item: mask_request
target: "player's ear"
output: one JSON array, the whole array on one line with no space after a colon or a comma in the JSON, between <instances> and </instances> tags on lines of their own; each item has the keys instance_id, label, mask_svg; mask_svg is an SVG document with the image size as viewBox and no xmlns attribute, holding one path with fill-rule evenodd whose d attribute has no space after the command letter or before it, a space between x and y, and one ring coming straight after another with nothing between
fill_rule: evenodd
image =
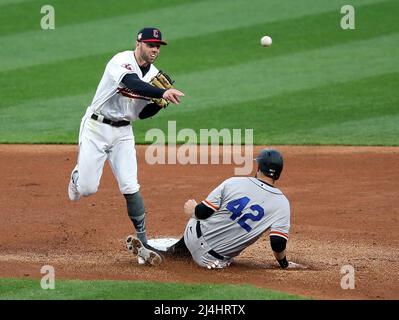
<instances>
[{"instance_id":1,"label":"player's ear","mask_svg":"<svg viewBox=\"0 0 399 320\"><path fill-rule=\"evenodd\" d=\"M258 176L263 173L262 172L260 169L259 165L258 165L256 173L256 177L260 177Z\"/></svg>"}]
</instances>

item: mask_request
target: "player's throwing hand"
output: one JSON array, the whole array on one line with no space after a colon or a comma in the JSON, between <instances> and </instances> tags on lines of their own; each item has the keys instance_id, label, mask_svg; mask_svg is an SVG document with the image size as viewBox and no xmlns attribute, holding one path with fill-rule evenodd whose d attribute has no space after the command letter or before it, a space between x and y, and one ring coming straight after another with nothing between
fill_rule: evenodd
<instances>
[{"instance_id":1,"label":"player's throwing hand","mask_svg":"<svg viewBox=\"0 0 399 320\"><path fill-rule=\"evenodd\" d=\"M165 91L162 97L167 100L175 104L179 104L180 102L179 96L180 97L184 96L184 93L176 89L172 88Z\"/></svg>"}]
</instances>

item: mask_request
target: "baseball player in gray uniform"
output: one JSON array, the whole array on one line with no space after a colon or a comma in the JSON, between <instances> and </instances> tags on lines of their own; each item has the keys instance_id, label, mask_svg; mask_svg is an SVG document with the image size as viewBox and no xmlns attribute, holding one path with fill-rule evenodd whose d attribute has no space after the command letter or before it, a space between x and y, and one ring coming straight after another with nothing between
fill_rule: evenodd
<instances>
[{"instance_id":1,"label":"baseball player in gray uniform","mask_svg":"<svg viewBox=\"0 0 399 320\"><path fill-rule=\"evenodd\" d=\"M136 40L136 47L134 51L130 50L118 53L108 62L92 102L81 121L79 137L79 152L76 166L72 171L68 188L68 194L71 201L78 201L81 196L88 196L97 192L105 161L108 159L119 186L119 190L125 196L128 214L134 226L138 238L143 244L147 242L145 222L145 209L138 182L135 143L131 122L140 119L144 119L154 116L163 108L151 100L162 98L175 104L180 102L179 97L184 96L182 92L176 89L172 88L166 90L152 86L149 82L159 71L153 64L160 52L160 46L166 44L159 29L151 27L139 30Z\"/></svg>"},{"instance_id":2,"label":"baseball player in gray uniform","mask_svg":"<svg viewBox=\"0 0 399 320\"><path fill-rule=\"evenodd\" d=\"M233 177L226 180L213 190L204 201L198 204L192 199L187 201L184 206L185 213L191 217L185 229L184 237L166 251L165 255L179 256L190 255L199 266L210 268L223 268L230 265L234 257L238 256L243 250L260 238L263 233L269 230L270 243L276 259L282 268L286 268L291 264L287 261L285 252L290 226L290 208L289 201L281 191L273 185L278 180L283 169L283 157L277 150L265 149L260 152L256 159L258 165L255 177Z\"/></svg>"}]
</instances>

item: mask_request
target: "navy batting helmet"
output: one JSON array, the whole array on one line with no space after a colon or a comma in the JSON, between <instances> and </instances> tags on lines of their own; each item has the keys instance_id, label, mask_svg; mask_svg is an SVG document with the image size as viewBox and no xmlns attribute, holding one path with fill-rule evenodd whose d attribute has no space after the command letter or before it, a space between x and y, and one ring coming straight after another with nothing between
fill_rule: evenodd
<instances>
[{"instance_id":1,"label":"navy batting helmet","mask_svg":"<svg viewBox=\"0 0 399 320\"><path fill-rule=\"evenodd\" d=\"M283 158L281 154L277 150L269 149L263 149L255 159L257 161L259 170L265 175L275 180L278 180L283 169Z\"/></svg>"}]
</instances>

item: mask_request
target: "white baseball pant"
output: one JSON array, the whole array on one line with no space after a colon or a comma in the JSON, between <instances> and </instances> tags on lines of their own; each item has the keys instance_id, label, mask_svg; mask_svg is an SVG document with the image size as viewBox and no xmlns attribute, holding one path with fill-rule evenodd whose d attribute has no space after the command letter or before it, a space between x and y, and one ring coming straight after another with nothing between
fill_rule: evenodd
<instances>
[{"instance_id":1,"label":"white baseball pant","mask_svg":"<svg viewBox=\"0 0 399 320\"><path fill-rule=\"evenodd\" d=\"M97 121L85 115L81 122L79 137L79 151L77 167L78 171L78 176L77 187L79 192L83 197L97 192L100 181L103 171L103 167L106 159L108 159L114 175L117 180L120 192L123 194L132 194L138 192L140 187L137 180L137 165L135 143L131 125L121 127L117 127Z\"/></svg>"}]
</instances>

